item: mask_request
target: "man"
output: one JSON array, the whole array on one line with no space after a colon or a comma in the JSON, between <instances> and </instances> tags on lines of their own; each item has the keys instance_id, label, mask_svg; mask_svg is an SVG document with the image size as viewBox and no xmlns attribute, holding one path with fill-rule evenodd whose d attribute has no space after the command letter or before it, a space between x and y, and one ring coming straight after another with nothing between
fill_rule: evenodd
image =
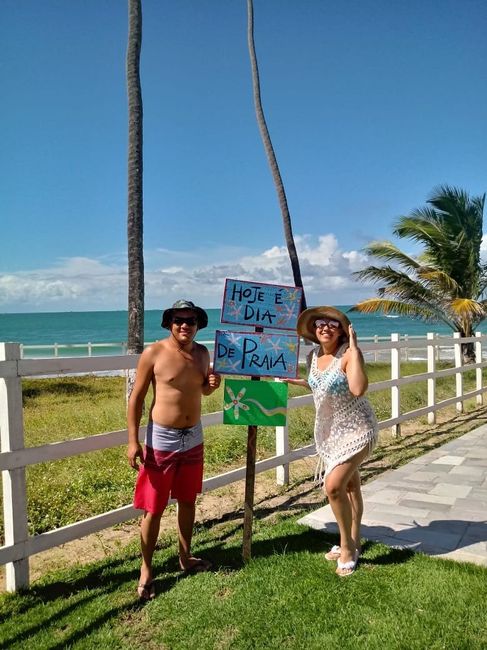
<instances>
[{"instance_id":1,"label":"man","mask_svg":"<svg viewBox=\"0 0 487 650\"><path fill-rule=\"evenodd\" d=\"M131 466L138 471L134 497L134 506L145 511L141 523L141 540L142 562L138 591L140 599L149 600L155 596L152 569L152 559L159 532L161 518L170 496L177 500L177 509L179 544L179 561L181 569L186 572L206 571L211 563L192 556L190 550L195 514L196 495L202 491L203 463L203 434L201 424L201 395L210 395L220 384L220 376L211 372L208 349L194 341L197 331L207 326L208 318L205 311L188 300L178 300L171 308L164 311L161 325L170 331L170 336L147 347L139 359L135 384L128 404L128 459ZM139 428L145 396L152 383L153 399L150 407L144 453L138 439Z\"/></svg>"}]
</instances>

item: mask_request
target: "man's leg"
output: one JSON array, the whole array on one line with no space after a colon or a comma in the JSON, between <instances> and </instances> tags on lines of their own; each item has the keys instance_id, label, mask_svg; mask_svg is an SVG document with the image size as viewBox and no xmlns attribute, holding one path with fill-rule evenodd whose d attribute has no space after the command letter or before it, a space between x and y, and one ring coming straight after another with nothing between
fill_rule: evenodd
<instances>
[{"instance_id":1,"label":"man's leg","mask_svg":"<svg viewBox=\"0 0 487 650\"><path fill-rule=\"evenodd\" d=\"M192 565L191 546L195 516L195 501L186 501L178 500L177 511L179 546L179 551L180 565L182 569L188 569Z\"/></svg>"},{"instance_id":2,"label":"man's leg","mask_svg":"<svg viewBox=\"0 0 487 650\"><path fill-rule=\"evenodd\" d=\"M142 518L140 530L141 547L142 555L142 562L139 585L149 585L153 578L152 569L152 560L159 532L161 518L163 513L154 514L149 512L145 512Z\"/></svg>"}]
</instances>

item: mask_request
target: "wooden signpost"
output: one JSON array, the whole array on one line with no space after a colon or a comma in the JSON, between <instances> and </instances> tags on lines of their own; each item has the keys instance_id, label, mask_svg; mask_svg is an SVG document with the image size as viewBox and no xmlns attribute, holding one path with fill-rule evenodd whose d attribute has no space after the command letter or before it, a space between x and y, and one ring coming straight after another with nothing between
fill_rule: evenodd
<instances>
[{"instance_id":1,"label":"wooden signpost","mask_svg":"<svg viewBox=\"0 0 487 650\"><path fill-rule=\"evenodd\" d=\"M216 334L213 369L223 374L250 375L252 380L229 380L225 385L224 418L230 423L232 411L234 424L248 421L246 478L244 504L244 522L242 555L245 562L251 558L251 551L255 477L257 425L264 422L263 417L284 417L287 405L287 385L275 384L274 393L269 396L267 389L251 387L251 382L259 381L261 377L293 378L298 376L299 339L297 335L286 334L264 333L264 327L280 330L295 330L302 299L302 288L226 279L221 321L225 323L255 327L255 332L234 332L219 330ZM254 408L250 416L251 404Z\"/></svg>"}]
</instances>

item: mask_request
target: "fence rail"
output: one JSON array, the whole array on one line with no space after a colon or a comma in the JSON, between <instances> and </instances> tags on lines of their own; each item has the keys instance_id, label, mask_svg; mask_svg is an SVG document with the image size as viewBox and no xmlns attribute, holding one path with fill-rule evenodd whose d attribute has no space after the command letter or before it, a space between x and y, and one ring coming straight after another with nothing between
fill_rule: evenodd
<instances>
[{"instance_id":1,"label":"fence rail","mask_svg":"<svg viewBox=\"0 0 487 650\"><path fill-rule=\"evenodd\" d=\"M136 517L139 512L129 505L33 537L28 535L27 502L25 471L27 466L121 445L127 441L127 429L33 447L25 448L22 405L22 378L26 377L96 373L111 371L123 371L136 367L138 357L122 355L82 357L58 357L46 359L27 359L22 357L20 345L11 343L0 343L0 466L2 472L5 533L5 545L0 548L0 564L6 564L6 587L10 592L29 585L29 556ZM393 435L400 435L401 423L427 414L429 423L435 423L436 411L453 404L460 413L466 399L476 397L476 403L481 406L485 389L482 380L482 369L487 367L487 361L483 361L483 347L487 337L478 332L474 337L461 338L456 334L452 337L439 337L433 334L414 339L414 348L420 347L426 351L427 372L401 377L400 366L401 357L408 358L412 340L393 333L388 340L360 343L365 357L387 359L391 368L391 379L369 385L369 392L391 390L391 417L378 423L380 429L391 428ZM276 455L256 463L256 473L275 469L278 484L288 483L290 462L316 453L314 444L290 450L287 427L276 427ZM412 382L427 382L427 406L401 414L401 388ZM245 466L205 479L203 487L205 492L230 484L245 477ZM435 392L437 378L455 375L455 395L438 403ZM475 364L462 365L461 344L475 344ZM312 396L308 394L289 399L287 408L292 409L314 404ZM476 389L465 393L462 373L473 369L476 373ZM203 415L202 422L206 427L222 423L222 411ZM436 370L440 346L452 361L453 367ZM140 427L140 436L145 435L145 427Z\"/></svg>"}]
</instances>

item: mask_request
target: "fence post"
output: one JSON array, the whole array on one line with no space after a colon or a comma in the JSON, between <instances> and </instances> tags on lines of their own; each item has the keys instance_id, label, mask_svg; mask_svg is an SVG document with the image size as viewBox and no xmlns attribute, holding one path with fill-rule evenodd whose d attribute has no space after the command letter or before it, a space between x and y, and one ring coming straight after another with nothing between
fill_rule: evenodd
<instances>
[{"instance_id":1,"label":"fence post","mask_svg":"<svg viewBox=\"0 0 487 650\"><path fill-rule=\"evenodd\" d=\"M475 335L478 339L475 343L475 360L477 364L482 363L482 338L481 340L482 332L476 332ZM483 382L482 379L482 368L476 368L476 389L481 391ZM483 405L483 393L481 393L476 396L476 405Z\"/></svg>"},{"instance_id":2,"label":"fence post","mask_svg":"<svg viewBox=\"0 0 487 650\"><path fill-rule=\"evenodd\" d=\"M462 357L461 342L459 341L454 343L454 359L456 368L462 368ZM463 374L464 373L460 372L455 373L456 385L456 397L461 398L463 395ZM458 413L463 413L463 401L456 401L456 409ZM460 332L453 332L454 339L460 339L461 335Z\"/></svg>"},{"instance_id":3,"label":"fence post","mask_svg":"<svg viewBox=\"0 0 487 650\"><path fill-rule=\"evenodd\" d=\"M91 357L92 355L92 343L90 342L88 342L88 356Z\"/></svg>"},{"instance_id":4,"label":"fence post","mask_svg":"<svg viewBox=\"0 0 487 650\"><path fill-rule=\"evenodd\" d=\"M391 347L391 380L399 380L400 376L400 347ZM400 414L400 388L398 384L391 386L391 418L397 418ZM399 437L401 430L400 423L392 425L391 432L394 437ZM391 333L391 342L399 342L399 333Z\"/></svg>"},{"instance_id":5,"label":"fence post","mask_svg":"<svg viewBox=\"0 0 487 650\"><path fill-rule=\"evenodd\" d=\"M288 426L287 424L283 426L276 426L276 455L279 456L289 453L289 443ZM289 462L276 467L276 483L279 485L285 485L289 484Z\"/></svg>"},{"instance_id":6,"label":"fence post","mask_svg":"<svg viewBox=\"0 0 487 650\"><path fill-rule=\"evenodd\" d=\"M404 349L404 358L406 362L409 361L409 349L408 344L409 338L408 334L405 334L404 336L404 340L407 345L406 346Z\"/></svg>"},{"instance_id":7,"label":"fence post","mask_svg":"<svg viewBox=\"0 0 487 650\"><path fill-rule=\"evenodd\" d=\"M376 347L374 350L374 362L377 362L378 360L378 351ZM379 340L379 339L378 335L374 335L373 339L375 344L378 344Z\"/></svg>"},{"instance_id":8,"label":"fence post","mask_svg":"<svg viewBox=\"0 0 487 650\"><path fill-rule=\"evenodd\" d=\"M433 342L435 339L435 333L427 333L427 373L435 373L436 367L436 347ZM427 403L428 407L434 407L435 403L436 377L432 377L427 379ZM428 424L436 424L436 411L432 411L428 412Z\"/></svg>"},{"instance_id":9,"label":"fence post","mask_svg":"<svg viewBox=\"0 0 487 650\"><path fill-rule=\"evenodd\" d=\"M24 467L2 471L4 521L5 533L5 546L24 542L28 539L27 500L25 472ZM24 448L23 413L22 406L22 390L20 377L0 378L0 445L2 452L19 450ZM15 591L29 585L29 562L28 557L20 560L8 563L5 568L6 574L5 582L7 591ZM20 357L20 345L12 343L0 343L0 360L11 361L18 361Z\"/></svg>"},{"instance_id":10,"label":"fence post","mask_svg":"<svg viewBox=\"0 0 487 650\"><path fill-rule=\"evenodd\" d=\"M278 456L288 454L290 450L289 445L289 440L288 425L287 424L283 426L275 426L276 446L276 455ZM276 483L279 485L285 485L289 484L289 462L276 467ZM274 381L280 381L277 377Z\"/></svg>"}]
</instances>

